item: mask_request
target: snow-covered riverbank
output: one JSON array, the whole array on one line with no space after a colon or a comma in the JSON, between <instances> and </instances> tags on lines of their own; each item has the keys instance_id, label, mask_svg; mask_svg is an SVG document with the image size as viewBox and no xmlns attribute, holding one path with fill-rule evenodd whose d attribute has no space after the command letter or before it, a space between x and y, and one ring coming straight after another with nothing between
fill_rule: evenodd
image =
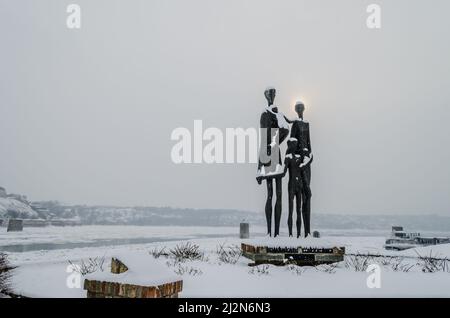
<instances>
[{"instance_id":1,"label":"snow-covered riverbank","mask_svg":"<svg viewBox=\"0 0 450 318\"><path fill-rule=\"evenodd\" d=\"M249 261L242 257L234 264L223 263L216 252L219 245L231 246L240 244L243 240L237 239L236 228L205 228L161 227L150 229L146 227L129 227L125 233L122 228L113 236L114 228L67 228L69 234L59 237L54 233L54 240L88 240L130 237L160 237L159 242L141 244L102 246L9 253L9 259L17 268L12 282L15 293L33 297L85 297L87 293L81 288L69 288L66 283L70 273L67 272L69 260L76 262L82 259L105 257L107 261L113 255L137 252L155 262L159 262L174 272L187 271L181 275L184 282L184 287L180 297L401 297L450 297L450 272L423 273L416 253L450 258L450 245L435 246L400 252L386 251L382 248L384 236L329 236L325 239L345 248L347 253L372 254L380 254L403 257L402 263L407 267L414 265L408 272L396 269L394 264L381 265L381 289L369 289L366 283L369 273L358 271L342 262L334 269L290 266L286 267L262 266L254 268L248 266ZM189 241L198 245L204 254L204 259L177 264L170 259L163 257L156 259L148 252L163 247L169 249ZM19 234L9 238L9 244L33 240L47 241L51 238L46 234L33 230L34 236L28 238ZM196 238L195 235L204 233L224 235L219 237ZM163 239L168 237L179 239L170 241ZM291 239L282 237L279 242Z\"/></svg>"}]
</instances>

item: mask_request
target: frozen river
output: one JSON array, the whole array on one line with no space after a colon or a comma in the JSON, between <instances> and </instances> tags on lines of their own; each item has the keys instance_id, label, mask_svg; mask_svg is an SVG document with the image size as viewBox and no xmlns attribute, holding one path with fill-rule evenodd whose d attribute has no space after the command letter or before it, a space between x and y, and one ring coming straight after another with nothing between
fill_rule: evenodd
<instances>
[{"instance_id":1,"label":"frozen river","mask_svg":"<svg viewBox=\"0 0 450 318\"><path fill-rule=\"evenodd\" d=\"M97 226L35 227L25 227L22 232L7 232L5 227L0 227L0 251L15 253L67 249L132 245L137 245L161 242L179 241L190 239L229 238L237 238L239 234L239 226L233 227L167 226ZM337 237L345 236L358 237L378 237L377 241L381 246L389 231L348 229L349 230L319 230L323 235ZM252 236L264 236L265 228L261 226L252 226L250 230ZM433 233L437 235L447 236L449 233ZM287 232L280 234L286 236Z\"/></svg>"},{"instance_id":2,"label":"frozen river","mask_svg":"<svg viewBox=\"0 0 450 318\"><path fill-rule=\"evenodd\" d=\"M6 232L6 227L0 227L0 251L15 253L37 251L80 248L146 244L151 243L177 241L189 239L216 238L238 237L238 229L231 227L179 227L175 226L171 227L163 226L75 226L73 227L30 227L26 228L21 232ZM252 234L261 235L263 230L262 228L256 228Z\"/></svg>"}]
</instances>

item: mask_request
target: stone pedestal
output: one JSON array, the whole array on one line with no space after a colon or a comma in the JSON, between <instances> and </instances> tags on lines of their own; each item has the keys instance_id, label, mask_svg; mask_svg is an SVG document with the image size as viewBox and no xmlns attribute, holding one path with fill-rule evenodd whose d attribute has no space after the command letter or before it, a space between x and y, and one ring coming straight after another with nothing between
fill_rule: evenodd
<instances>
[{"instance_id":1,"label":"stone pedestal","mask_svg":"<svg viewBox=\"0 0 450 318\"><path fill-rule=\"evenodd\" d=\"M240 238L243 239L248 239L250 237L249 228L249 223L240 223Z\"/></svg>"},{"instance_id":2,"label":"stone pedestal","mask_svg":"<svg viewBox=\"0 0 450 318\"><path fill-rule=\"evenodd\" d=\"M84 289L87 290L87 298L177 298L183 287L183 281L177 277L168 274L169 270L164 266L156 264L155 260L151 260L147 252L143 255L131 255L127 256L113 257L111 263L111 272L105 272L88 274L84 282ZM130 261L121 261L127 259Z\"/></svg>"},{"instance_id":3,"label":"stone pedestal","mask_svg":"<svg viewBox=\"0 0 450 318\"><path fill-rule=\"evenodd\" d=\"M182 281L173 282L156 286L146 286L122 283L91 280L86 279L84 283L84 289L87 290L87 298L178 298L178 293L182 291Z\"/></svg>"},{"instance_id":4,"label":"stone pedestal","mask_svg":"<svg viewBox=\"0 0 450 318\"><path fill-rule=\"evenodd\" d=\"M23 220L15 219L10 219L8 223L7 232L16 232L23 231Z\"/></svg>"}]
</instances>

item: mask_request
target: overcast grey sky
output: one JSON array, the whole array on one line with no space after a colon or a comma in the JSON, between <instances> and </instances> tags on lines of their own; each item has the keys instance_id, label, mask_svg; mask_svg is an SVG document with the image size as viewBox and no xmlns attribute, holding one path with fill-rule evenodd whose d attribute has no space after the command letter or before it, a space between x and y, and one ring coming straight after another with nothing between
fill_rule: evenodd
<instances>
[{"instance_id":1,"label":"overcast grey sky","mask_svg":"<svg viewBox=\"0 0 450 318\"><path fill-rule=\"evenodd\" d=\"M263 211L266 188L255 182L256 164L226 165L174 165L170 158L172 129L180 126L193 129L193 119L202 119L205 127L257 127L264 104L263 89L270 84L278 89L277 103L281 111L292 117L294 101L300 97L307 103L306 118L311 123L312 147L315 155L312 180L313 212L344 213L436 213L450 215L450 82L449 1L277 0L180 0L66 1L0 0L0 184L9 191L27 194L32 200L55 199L70 203L125 205L148 205L201 208L232 208ZM371 3L381 4L383 28L373 31L366 27L366 6ZM77 2L82 8L82 26L79 31L66 28L66 5Z\"/></svg>"}]
</instances>

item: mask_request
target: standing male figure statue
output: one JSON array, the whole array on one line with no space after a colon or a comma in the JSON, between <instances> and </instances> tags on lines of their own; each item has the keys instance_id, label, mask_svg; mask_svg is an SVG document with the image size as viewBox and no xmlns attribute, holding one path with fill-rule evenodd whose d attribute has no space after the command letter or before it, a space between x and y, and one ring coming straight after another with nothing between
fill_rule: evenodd
<instances>
[{"instance_id":1,"label":"standing male figure statue","mask_svg":"<svg viewBox=\"0 0 450 318\"><path fill-rule=\"evenodd\" d=\"M279 147L281 143L285 140L289 133L289 125L284 116L273 103L276 95L276 90L273 88L267 88L264 93L268 105L260 117L260 126L262 130L262 135L260 149L260 156L258 165L257 180L259 185L265 178L267 187L267 197L265 207L265 211L268 235L272 236L272 208L273 186L273 180L275 180L276 193L274 237L279 235L282 206L282 182L283 172L281 154Z\"/></svg>"},{"instance_id":2,"label":"standing male figure statue","mask_svg":"<svg viewBox=\"0 0 450 318\"><path fill-rule=\"evenodd\" d=\"M310 187L311 175L311 165L313 157L311 147L309 123L303 120L303 115L305 108L304 104L301 102L297 102L295 106L295 110L298 116L292 123L291 134L290 138L296 140L297 144L297 151L295 152L302 156L302 162L300 171L301 181L301 185L300 189L301 195L301 210L304 226L304 236L306 237L311 234L310 231L311 196L312 196ZM297 215L297 236L301 235L300 234L301 220L298 219L300 215ZM292 235L292 218L288 220L289 232ZM298 199L296 204L299 204ZM292 213L290 210L290 216ZM298 206L295 208L299 209Z\"/></svg>"}]
</instances>

